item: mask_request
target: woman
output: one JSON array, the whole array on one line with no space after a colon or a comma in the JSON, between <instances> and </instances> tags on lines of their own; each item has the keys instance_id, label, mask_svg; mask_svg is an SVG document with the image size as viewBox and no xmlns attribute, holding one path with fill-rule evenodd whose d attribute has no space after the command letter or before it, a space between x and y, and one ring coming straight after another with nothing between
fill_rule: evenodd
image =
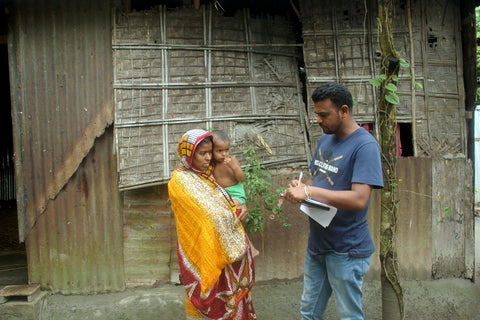
<instances>
[{"instance_id":1,"label":"woman","mask_svg":"<svg viewBox=\"0 0 480 320\"><path fill-rule=\"evenodd\" d=\"M250 249L243 226L235 214L236 208L228 193L213 179L212 149L213 145L210 132L199 129L189 130L181 139L177 151L180 161L187 170L175 170L168 184L169 195L176 222L178 243L177 252L181 279L186 291L186 309L187 319L207 319L244 320L257 319L250 298L250 291L254 281L254 267Z\"/></svg>"}]
</instances>

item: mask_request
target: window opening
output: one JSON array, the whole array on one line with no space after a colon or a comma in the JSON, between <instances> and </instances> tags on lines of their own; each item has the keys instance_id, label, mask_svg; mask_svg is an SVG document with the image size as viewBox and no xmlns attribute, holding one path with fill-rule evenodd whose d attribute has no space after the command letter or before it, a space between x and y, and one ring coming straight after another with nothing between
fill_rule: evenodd
<instances>
[{"instance_id":1,"label":"window opening","mask_svg":"<svg viewBox=\"0 0 480 320\"><path fill-rule=\"evenodd\" d=\"M413 151L413 143L412 128L412 124L410 123L400 123L398 124L399 130L396 131L398 132L399 131L401 146L399 149L400 153L400 154L397 155L399 156L405 157L414 156Z\"/></svg>"}]
</instances>

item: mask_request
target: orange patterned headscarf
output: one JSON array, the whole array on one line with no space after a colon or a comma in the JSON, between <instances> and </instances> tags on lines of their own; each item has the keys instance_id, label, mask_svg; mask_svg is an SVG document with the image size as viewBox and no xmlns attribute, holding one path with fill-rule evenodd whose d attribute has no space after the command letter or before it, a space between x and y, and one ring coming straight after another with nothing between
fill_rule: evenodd
<instances>
[{"instance_id":1,"label":"orange patterned headscarf","mask_svg":"<svg viewBox=\"0 0 480 320\"><path fill-rule=\"evenodd\" d=\"M202 129L193 129L186 132L182 137L177 148L177 154L180 159L182 163L187 169L191 169L198 173L203 173L198 170L192 166L193 156L198 145L205 139L209 137L213 137L211 133ZM213 172L214 168L213 156L212 160L207 170L203 172L206 176L210 176Z\"/></svg>"},{"instance_id":2,"label":"orange patterned headscarf","mask_svg":"<svg viewBox=\"0 0 480 320\"><path fill-rule=\"evenodd\" d=\"M196 149L199 144L205 139L212 136L211 132L201 129L193 129L186 132L182 137L177 148L177 154L180 160L185 167L192 170L198 175L212 183L217 191L223 194L231 206L234 207L235 205L231 197L226 190L217 183L213 176L214 166L213 156L210 165L206 171L202 172L192 166L193 157Z\"/></svg>"}]
</instances>

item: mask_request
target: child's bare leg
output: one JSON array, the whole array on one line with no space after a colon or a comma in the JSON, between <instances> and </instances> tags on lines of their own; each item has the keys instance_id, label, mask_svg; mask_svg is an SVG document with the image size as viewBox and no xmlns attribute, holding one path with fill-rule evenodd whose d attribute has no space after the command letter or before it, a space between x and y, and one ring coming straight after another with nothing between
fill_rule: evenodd
<instances>
[{"instance_id":1,"label":"child's bare leg","mask_svg":"<svg viewBox=\"0 0 480 320\"><path fill-rule=\"evenodd\" d=\"M248 236L247 237L248 241L250 245L252 253L252 257L254 258L260 254L259 250L256 249L250 240Z\"/></svg>"}]
</instances>

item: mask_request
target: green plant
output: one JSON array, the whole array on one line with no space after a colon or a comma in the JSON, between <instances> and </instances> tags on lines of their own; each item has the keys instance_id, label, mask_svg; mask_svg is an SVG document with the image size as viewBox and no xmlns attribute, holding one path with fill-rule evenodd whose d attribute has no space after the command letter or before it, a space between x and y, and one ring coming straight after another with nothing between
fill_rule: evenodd
<instances>
[{"instance_id":1,"label":"green plant","mask_svg":"<svg viewBox=\"0 0 480 320\"><path fill-rule=\"evenodd\" d=\"M244 224L247 233L253 233L257 231L264 231L265 214L271 211L270 217L279 219L283 226L289 226L283 213L283 208L279 205L278 200L279 194L282 190L278 188L275 192L271 191L272 186L271 179L271 174L259 160L256 153L255 147L251 146L243 151L247 164L244 170L245 177L244 186L246 194L248 211L248 216Z\"/></svg>"},{"instance_id":2,"label":"green plant","mask_svg":"<svg viewBox=\"0 0 480 320\"><path fill-rule=\"evenodd\" d=\"M392 79L393 83L391 82L386 84L385 89L386 90L385 99L390 104L397 105L401 102L397 94L398 88L394 83L398 83L398 76L393 74ZM383 81L387 80L387 74L380 74L378 78L376 78L369 80L370 84L376 87L380 87ZM399 57L399 65L404 68L407 68L411 65L404 59ZM415 87L423 88L422 84L418 82L415 82ZM407 74L408 75L411 79L411 74Z\"/></svg>"},{"instance_id":3,"label":"green plant","mask_svg":"<svg viewBox=\"0 0 480 320\"><path fill-rule=\"evenodd\" d=\"M444 211L446 215L449 215L451 212L452 208L449 206L448 206L444 208ZM445 221L445 220L443 217L440 221L440 223L444 223Z\"/></svg>"}]
</instances>

